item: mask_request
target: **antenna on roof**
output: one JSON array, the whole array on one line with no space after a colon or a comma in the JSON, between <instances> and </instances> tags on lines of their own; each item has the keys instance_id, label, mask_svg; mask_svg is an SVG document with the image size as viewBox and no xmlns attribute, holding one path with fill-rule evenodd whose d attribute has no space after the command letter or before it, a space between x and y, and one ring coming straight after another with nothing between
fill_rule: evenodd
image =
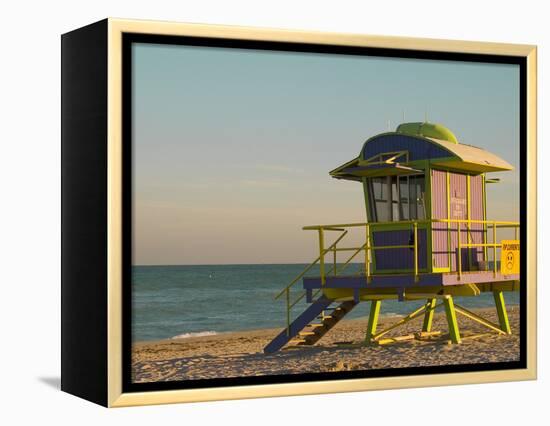
<instances>
[{"instance_id":1,"label":"antenna on roof","mask_svg":"<svg viewBox=\"0 0 550 426\"><path fill-rule=\"evenodd\" d=\"M391 131L391 120L388 119L387 124L388 128L388 132Z\"/></svg>"},{"instance_id":2,"label":"antenna on roof","mask_svg":"<svg viewBox=\"0 0 550 426\"><path fill-rule=\"evenodd\" d=\"M403 108L402 113L402 123L405 123L405 111Z\"/></svg>"},{"instance_id":3,"label":"antenna on roof","mask_svg":"<svg viewBox=\"0 0 550 426\"><path fill-rule=\"evenodd\" d=\"M428 121L428 108L426 105L425 110L425 123L429 122Z\"/></svg>"}]
</instances>

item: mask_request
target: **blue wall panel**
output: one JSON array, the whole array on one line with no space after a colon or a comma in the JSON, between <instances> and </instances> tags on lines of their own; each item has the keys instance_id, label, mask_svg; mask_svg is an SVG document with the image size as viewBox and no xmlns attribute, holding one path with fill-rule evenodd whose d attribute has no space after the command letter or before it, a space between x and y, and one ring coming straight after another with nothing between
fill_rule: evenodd
<instances>
[{"instance_id":1,"label":"blue wall panel","mask_svg":"<svg viewBox=\"0 0 550 426\"><path fill-rule=\"evenodd\" d=\"M414 250L410 248L399 248L395 249L388 249L374 250L374 254L376 265L376 271L396 269L408 269L412 270L414 267ZM412 244L412 230L379 231L373 230L372 233L374 246L395 246ZM427 252L426 229L418 229L418 265L419 269L425 269L427 261Z\"/></svg>"}]
</instances>

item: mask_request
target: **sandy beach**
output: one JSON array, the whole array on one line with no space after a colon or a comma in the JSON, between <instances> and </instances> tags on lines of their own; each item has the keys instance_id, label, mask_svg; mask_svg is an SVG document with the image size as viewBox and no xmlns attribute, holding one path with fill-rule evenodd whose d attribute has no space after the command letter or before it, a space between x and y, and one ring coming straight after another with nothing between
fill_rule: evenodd
<instances>
[{"instance_id":1,"label":"sandy beach","mask_svg":"<svg viewBox=\"0 0 550 426\"><path fill-rule=\"evenodd\" d=\"M276 353L267 355L262 352L264 347L282 328L238 332L180 339L135 343L133 347L133 382L146 382L289 374L425 366L448 365L511 361L519 360L519 306L509 306L508 313L513 335L499 335L462 316L458 318L463 341L460 345L448 344L447 324L443 312L437 312L434 317L433 330L441 330L443 334L424 340L412 340L381 346L363 346L367 319L344 320L314 346L284 349ZM387 335L394 336L418 332L421 328L422 318L417 318ZM479 309L475 312L498 324L495 309ZM400 317L380 317L379 330L396 321ZM478 333L488 333L476 338L467 338Z\"/></svg>"}]
</instances>

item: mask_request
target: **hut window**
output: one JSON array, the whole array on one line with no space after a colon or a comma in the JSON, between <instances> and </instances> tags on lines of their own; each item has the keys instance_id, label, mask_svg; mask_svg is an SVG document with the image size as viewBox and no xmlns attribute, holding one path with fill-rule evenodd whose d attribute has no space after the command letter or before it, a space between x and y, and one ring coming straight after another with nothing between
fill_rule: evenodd
<instances>
[{"instance_id":1,"label":"hut window","mask_svg":"<svg viewBox=\"0 0 550 426\"><path fill-rule=\"evenodd\" d=\"M400 200L399 191L399 185L398 181L399 177L394 176L393 178L392 176L392 220L397 221L395 220L400 220L400 205L399 198Z\"/></svg>"},{"instance_id":2,"label":"hut window","mask_svg":"<svg viewBox=\"0 0 550 426\"><path fill-rule=\"evenodd\" d=\"M400 205L399 203L400 211L400 220L409 220L411 216L410 217L409 188L409 176L399 176L399 193Z\"/></svg>"},{"instance_id":3,"label":"hut window","mask_svg":"<svg viewBox=\"0 0 550 426\"><path fill-rule=\"evenodd\" d=\"M425 187L423 174L413 176L392 176L378 177L369 179L369 189L372 221L377 222L396 221L420 219L425 219Z\"/></svg>"},{"instance_id":4,"label":"hut window","mask_svg":"<svg viewBox=\"0 0 550 426\"><path fill-rule=\"evenodd\" d=\"M389 197L388 196L391 190L391 186L389 187L390 191L388 191L388 181L387 177L378 177L371 179L370 191L372 195L372 203L374 207L372 212L373 214L374 221L387 221L391 220L390 218L388 204Z\"/></svg>"},{"instance_id":5,"label":"hut window","mask_svg":"<svg viewBox=\"0 0 550 426\"><path fill-rule=\"evenodd\" d=\"M417 175L415 176L409 176L409 209L410 219L425 219L425 184L424 175Z\"/></svg>"}]
</instances>

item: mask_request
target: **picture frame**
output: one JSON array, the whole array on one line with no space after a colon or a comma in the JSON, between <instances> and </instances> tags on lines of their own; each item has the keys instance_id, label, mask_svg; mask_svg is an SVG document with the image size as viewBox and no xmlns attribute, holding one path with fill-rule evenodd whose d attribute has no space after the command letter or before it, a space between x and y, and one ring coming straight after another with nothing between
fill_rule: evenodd
<instances>
[{"instance_id":1,"label":"picture frame","mask_svg":"<svg viewBox=\"0 0 550 426\"><path fill-rule=\"evenodd\" d=\"M62 390L107 407L373 390L536 379L536 117L537 95L536 46L527 45L345 34L117 19L109 18L62 35L62 306ZM135 65L132 48L136 43L236 50L288 52L309 54L435 61L510 64L518 66L519 214L519 229L513 241L522 241L519 256L519 277L509 279L512 290L519 288L519 357L517 361L443 366L351 371L235 377L192 381L155 381L140 383L133 380L132 337L132 257L135 250L132 241L135 224L132 220L132 168L136 158L132 148L134 131L132 95L135 89L131 67ZM377 152L368 158L361 156L332 170L331 177L368 183L356 168L375 166L408 167L409 159L398 158L403 152L393 149L388 152ZM422 284L421 273L436 272L427 265L417 264L423 223L419 218L392 212L394 202L391 196L387 202L389 216L396 215L415 232L401 249L415 260L413 282ZM460 239L475 223L468 214L468 219L447 219L445 233L453 232L450 223L457 223L458 258L445 264L449 271L458 274L456 285L460 286L463 260ZM467 251L474 246L494 248L492 267L486 255L480 263L494 278L487 289L497 295L493 282L503 283L504 272L497 272L497 240L485 236L481 243L468 241ZM413 131L403 126L394 133L442 139L448 130L427 126L427 120ZM470 166L473 175L495 170L508 170L491 157L482 168L473 160L466 160L468 147L454 153ZM320 259L328 253L322 232L357 225L340 224L311 228L320 235ZM376 258L365 245L365 275L361 282L369 283ZM401 172L392 171L386 187L391 195L393 185L399 189ZM321 289L327 282L322 269L319 287L306 288L305 297L312 303L311 289ZM359 286L345 299L358 303L363 295ZM392 296L401 300L415 292L414 286ZM460 341L449 322L449 339L455 343ZM478 222L486 236L491 224L484 219ZM280 327L290 335L292 324L290 319ZM448 163L448 170L466 170L456 163ZM432 220L425 234L434 233L433 217L424 213ZM377 340L376 322L369 338ZM492 221L493 229L508 224ZM442 300L449 319L448 299ZM452 203L452 196L448 185L446 198ZM500 257L505 247L500 243L498 247ZM464 308L467 315L477 316Z\"/></svg>"}]
</instances>

